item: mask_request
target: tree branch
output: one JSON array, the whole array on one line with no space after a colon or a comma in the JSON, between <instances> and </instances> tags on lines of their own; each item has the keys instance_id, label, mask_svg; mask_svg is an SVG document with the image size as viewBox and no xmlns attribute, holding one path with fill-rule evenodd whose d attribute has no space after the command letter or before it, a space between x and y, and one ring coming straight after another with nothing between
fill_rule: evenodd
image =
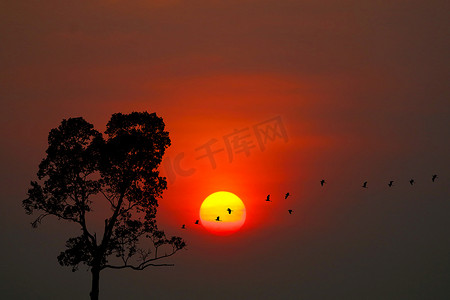
<instances>
[{"instance_id":1,"label":"tree branch","mask_svg":"<svg viewBox=\"0 0 450 300\"><path fill-rule=\"evenodd\" d=\"M49 213L45 213L47 214L42 214L37 217L33 222L31 222L32 227L35 228L36 228L38 224L40 224L45 217L51 214Z\"/></svg>"},{"instance_id":2,"label":"tree branch","mask_svg":"<svg viewBox=\"0 0 450 300\"><path fill-rule=\"evenodd\" d=\"M128 265L126 262L123 266L105 265L101 269L107 268L120 269L126 268L130 268L134 270L142 270L150 266L174 266L174 264L157 264L151 263L151 262L172 256L181 249L179 249L173 248L172 252L168 254L164 254L163 256L151 258L143 261L143 262L138 265Z\"/></svg>"},{"instance_id":3,"label":"tree branch","mask_svg":"<svg viewBox=\"0 0 450 300\"><path fill-rule=\"evenodd\" d=\"M107 246L109 242L112 232L113 229L121 208L125 194L126 189L124 187L122 192L121 190L120 196L118 200L117 206L115 208L113 215L109 220L109 223L107 218L105 221L105 229L101 244L101 249L106 249Z\"/></svg>"},{"instance_id":4,"label":"tree branch","mask_svg":"<svg viewBox=\"0 0 450 300\"><path fill-rule=\"evenodd\" d=\"M123 209L120 213L122 215L130 211L135 207L140 204L138 203L131 204L129 203L128 207Z\"/></svg>"},{"instance_id":5,"label":"tree branch","mask_svg":"<svg viewBox=\"0 0 450 300\"><path fill-rule=\"evenodd\" d=\"M116 207L112 199L111 199L104 193L102 189L100 189L100 191L108 202L109 202L113 209L117 208Z\"/></svg>"},{"instance_id":6,"label":"tree branch","mask_svg":"<svg viewBox=\"0 0 450 300\"><path fill-rule=\"evenodd\" d=\"M80 214L80 218L79 223L81 225L82 229L84 235L86 235L91 244L92 248L96 246L96 240L94 236L89 232L86 225L85 216L85 210L84 205L86 205L86 202L88 198L88 195L85 195L86 193L85 189L83 184L81 184L82 195L81 196L81 202L79 199L76 193L75 196L75 202L79 209ZM80 175L77 175L78 179L83 180L78 176Z\"/></svg>"},{"instance_id":7,"label":"tree branch","mask_svg":"<svg viewBox=\"0 0 450 300\"><path fill-rule=\"evenodd\" d=\"M162 266L174 266L174 264L149 264L142 266L124 265L120 266L108 265L105 265L101 268L103 269L108 268L115 269L119 269L130 268L134 270L143 270L148 267L151 266L159 267Z\"/></svg>"}]
</instances>

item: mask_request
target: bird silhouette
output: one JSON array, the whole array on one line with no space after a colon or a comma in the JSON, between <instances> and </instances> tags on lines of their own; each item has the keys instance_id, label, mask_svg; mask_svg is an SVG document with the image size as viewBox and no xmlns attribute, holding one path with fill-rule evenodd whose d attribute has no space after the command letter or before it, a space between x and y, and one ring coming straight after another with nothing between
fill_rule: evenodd
<instances>
[{"instance_id":1,"label":"bird silhouette","mask_svg":"<svg viewBox=\"0 0 450 300\"><path fill-rule=\"evenodd\" d=\"M368 188L367 185L367 181L365 181L362 186L364 188Z\"/></svg>"},{"instance_id":2,"label":"bird silhouette","mask_svg":"<svg viewBox=\"0 0 450 300\"><path fill-rule=\"evenodd\" d=\"M414 179L412 179L408 182L412 185L411 186L415 183Z\"/></svg>"},{"instance_id":3,"label":"bird silhouette","mask_svg":"<svg viewBox=\"0 0 450 300\"><path fill-rule=\"evenodd\" d=\"M227 210L230 215L232 211L229 207Z\"/></svg>"},{"instance_id":4,"label":"bird silhouette","mask_svg":"<svg viewBox=\"0 0 450 300\"><path fill-rule=\"evenodd\" d=\"M265 201L271 201L270 198L270 194L269 194L266 199Z\"/></svg>"},{"instance_id":5,"label":"bird silhouette","mask_svg":"<svg viewBox=\"0 0 450 300\"><path fill-rule=\"evenodd\" d=\"M286 192L285 199L287 199L290 195L289 191L287 194Z\"/></svg>"},{"instance_id":6,"label":"bird silhouette","mask_svg":"<svg viewBox=\"0 0 450 300\"><path fill-rule=\"evenodd\" d=\"M195 224L199 224L199 220L197 220L196 219Z\"/></svg>"},{"instance_id":7,"label":"bird silhouette","mask_svg":"<svg viewBox=\"0 0 450 300\"><path fill-rule=\"evenodd\" d=\"M288 210L289 214L292 214L293 210L291 209Z\"/></svg>"},{"instance_id":8,"label":"bird silhouette","mask_svg":"<svg viewBox=\"0 0 450 300\"><path fill-rule=\"evenodd\" d=\"M214 220L217 221L223 221L221 220L220 220L220 216L216 216L218 217Z\"/></svg>"},{"instance_id":9,"label":"bird silhouette","mask_svg":"<svg viewBox=\"0 0 450 300\"><path fill-rule=\"evenodd\" d=\"M186 229L185 226L185 225L184 223L181 227L181 229Z\"/></svg>"},{"instance_id":10,"label":"bird silhouette","mask_svg":"<svg viewBox=\"0 0 450 300\"><path fill-rule=\"evenodd\" d=\"M390 181L388 185L390 187L392 187L394 181Z\"/></svg>"},{"instance_id":11,"label":"bird silhouette","mask_svg":"<svg viewBox=\"0 0 450 300\"><path fill-rule=\"evenodd\" d=\"M435 182L435 179L439 177L435 174L435 175L432 176L432 182Z\"/></svg>"},{"instance_id":12,"label":"bird silhouette","mask_svg":"<svg viewBox=\"0 0 450 300\"><path fill-rule=\"evenodd\" d=\"M324 179L323 178L320 182L321 186L322 186L326 183Z\"/></svg>"}]
</instances>

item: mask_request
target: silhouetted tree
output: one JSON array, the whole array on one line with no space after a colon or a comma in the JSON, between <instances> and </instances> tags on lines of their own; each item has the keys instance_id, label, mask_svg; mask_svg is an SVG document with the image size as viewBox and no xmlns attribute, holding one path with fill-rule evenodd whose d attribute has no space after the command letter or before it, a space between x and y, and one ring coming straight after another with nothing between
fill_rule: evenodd
<instances>
[{"instance_id":1,"label":"silhouetted tree","mask_svg":"<svg viewBox=\"0 0 450 300\"><path fill-rule=\"evenodd\" d=\"M171 256L185 247L185 242L179 237L167 238L163 231L158 230L155 219L159 199L167 186L165 178L159 176L158 168L166 149L171 143L162 118L154 114L135 112L127 115L119 113L113 115L107 125L105 137L94 129L92 125L80 117L63 120L60 126L49 131L47 156L39 165L38 177L40 182L32 181L27 198L22 202L27 214L40 213L32 224L34 228L47 216L52 215L60 219L75 223L81 227L80 236L69 238L66 243L67 249L58 256L59 263L64 266L71 266L73 271L77 270L80 264L87 264L92 274L92 288L90 294L91 299L98 299L100 273L104 268L142 270L150 266L166 266L170 264L156 264L157 260ZM104 226L100 232L95 232L88 226L87 217L92 211L93 203L101 200L111 208L111 216L104 221Z\"/></svg>"}]
</instances>

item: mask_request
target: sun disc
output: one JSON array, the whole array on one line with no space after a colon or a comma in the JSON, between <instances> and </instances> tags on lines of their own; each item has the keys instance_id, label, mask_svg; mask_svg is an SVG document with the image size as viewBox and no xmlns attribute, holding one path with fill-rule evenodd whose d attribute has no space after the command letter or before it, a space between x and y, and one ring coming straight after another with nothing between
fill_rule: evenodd
<instances>
[{"instance_id":1,"label":"sun disc","mask_svg":"<svg viewBox=\"0 0 450 300\"><path fill-rule=\"evenodd\" d=\"M246 217L246 212L245 205L239 197L232 193L224 191L219 191L208 196L203 202L200 208L200 218L203 226L209 231L218 235L225 235L233 233L239 230L244 224Z\"/></svg>"}]
</instances>

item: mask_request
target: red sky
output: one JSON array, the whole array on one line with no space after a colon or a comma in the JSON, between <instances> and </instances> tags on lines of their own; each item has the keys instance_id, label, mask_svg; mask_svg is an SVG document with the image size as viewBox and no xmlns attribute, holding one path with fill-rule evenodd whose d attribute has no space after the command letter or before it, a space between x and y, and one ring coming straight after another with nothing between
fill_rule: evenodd
<instances>
[{"instance_id":1,"label":"red sky","mask_svg":"<svg viewBox=\"0 0 450 300\"><path fill-rule=\"evenodd\" d=\"M1 230L9 245L1 250L6 259L0 289L4 296L78 299L87 295L90 275L82 271L74 274L58 265L56 259L73 227L56 227L54 220L34 231L20 204L46 150L47 133L65 118L82 116L102 131L113 112L154 111L164 119L172 140L164 164L184 152L183 168L196 168L191 176L176 178L166 191L158 213L160 226L169 234L183 235L189 248L174 259L176 267L169 270L158 269L141 272L105 272L101 282L101 295L109 299L126 295L126 291L134 291L136 300L146 298L170 299L185 295L192 299L206 299L213 295L220 299L287 298L297 295L310 299L342 298L420 298L425 295L439 299L450 295L448 284L449 220L449 145L448 38L448 2L444 1L256 1L115 1L54 1L8 1L0 4L0 110ZM239 233L226 238L214 237L198 226L181 232L179 224L193 222L204 197L217 190L227 190L240 196L247 206L247 222ZM263 150L252 147L248 156L238 152L231 163L225 150L217 154L215 170L206 159L196 160L200 152L195 149L216 138L215 146L225 148L224 136L249 127L250 138L256 141L252 126L278 116L287 133L288 140L276 139ZM430 177L439 173L439 181L432 185ZM370 183L367 191L359 187L366 179ZM388 180L395 180L395 189L387 189ZM272 195L274 203L263 202L268 193ZM413 177L417 183L412 189L407 182ZM328 183L324 189L318 183L323 177ZM295 211L293 215L286 214L289 207ZM293 196L282 200L287 191Z\"/></svg>"}]
</instances>

